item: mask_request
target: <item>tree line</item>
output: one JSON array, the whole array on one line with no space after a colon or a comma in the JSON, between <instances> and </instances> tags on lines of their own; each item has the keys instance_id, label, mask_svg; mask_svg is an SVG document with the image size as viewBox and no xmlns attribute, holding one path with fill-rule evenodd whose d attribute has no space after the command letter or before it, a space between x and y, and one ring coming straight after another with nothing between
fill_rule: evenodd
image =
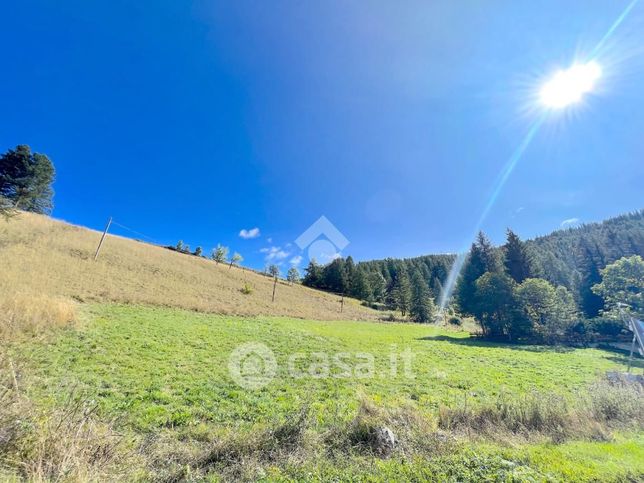
<instances>
[{"instance_id":1,"label":"tree line","mask_svg":"<svg viewBox=\"0 0 644 483\"><path fill-rule=\"evenodd\" d=\"M496 248L483 233L479 233L469 252L448 308L450 314L475 317L487 337L550 342L584 338L588 331L619 332L614 292L619 292L622 299L627 299L636 312L641 310L642 279L637 276L640 259L631 257L644 255L644 210L603 221L560 231L524 242L509 228L505 244ZM402 316L418 322L428 322L434 320L443 284L456 257L452 255L429 255L408 259L389 259L355 263L351 257L336 259L323 267L312 260L306 269L303 283L308 286L354 297L374 307L399 311ZM631 275L620 274L622 288L617 290L614 282L606 284L604 277L615 273L616 264ZM641 296L629 298L628 293L639 292Z\"/></svg>"}]
</instances>

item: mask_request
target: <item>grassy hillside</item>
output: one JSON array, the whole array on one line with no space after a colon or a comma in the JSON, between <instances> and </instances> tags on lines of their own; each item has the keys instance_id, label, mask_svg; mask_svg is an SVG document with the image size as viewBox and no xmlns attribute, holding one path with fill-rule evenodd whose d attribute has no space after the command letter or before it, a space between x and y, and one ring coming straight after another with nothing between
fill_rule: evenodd
<instances>
[{"instance_id":1,"label":"grassy hillside","mask_svg":"<svg viewBox=\"0 0 644 483\"><path fill-rule=\"evenodd\" d=\"M30 213L22 213L9 221L0 218L0 304L19 303L29 310L33 310L20 294L35 295L39 297L67 297L79 302L92 301L109 301L167 306L224 314L247 315L277 315L328 320L335 319L374 319L378 313L361 306L356 300L346 299L342 314L338 297L298 285L290 286L283 282L278 283L275 303L271 301L273 280L249 270L220 265L208 260L173 252L163 248L108 234L98 260L94 263L93 256L100 236L98 232ZM243 294L241 290L247 282L253 289L252 294ZM16 296L19 300L8 301L9 294Z\"/></svg>"},{"instance_id":2,"label":"grassy hillside","mask_svg":"<svg viewBox=\"0 0 644 483\"><path fill-rule=\"evenodd\" d=\"M168 481L180 479L265 479L273 481L425 480L442 481L635 481L644 475L644 443L640 433L644 416L636 398L641 395L619 387L606 387L594 382L607 369L624 369L625 357L596 349L568 350L483 343L470 339L468 334L414 324L309 321L284 318L240 318L201 314L175 309L113 305L93 305L85 307L83 321L77 330L63 330L45 341L27 341L13 347L9 354L19 364L18 379L21 390L40 406L77 415L90 408L92 416L111 423L82 436L90 454L108 449L115 456L104 466L91 462L91 470L123 478ZM240 344L259 340L275 353L278 367L275 378L265 387L251 391L236 384L228 370L229 355ZM374 376L345 377L339 367L331 366L330 377L315 377L307 372L320 352L330 355L346 353L349 366L357 369L361 353L374 355ZM379 458L370 445L374 429L384 424L393 430L399 443L391 457ZM390 352L412 351L411 373L391 372ZM46 425L43 439L55 449L56 432ZM295 353L301 354L295 375L288 368L288 357ZM64 458L54 469L70 464ZM79 411L76 401L86 402Z\"/></svg>"},{"instance_id":3,"label":"grassy hillside","mask_svg":"<svg viewBox=\"0 0 644 483\"><path fill-rule=\"evenodd\" d=\"M299 286L278 285L277 300L271 304L272 281L263 275L110 235L97 263L92 258L100 233L35 215L23 214L0 227L0 480L63 481L258 481L641 481L644 477L643 386L611 383L602 378L606 371L623 371L627 363L623 354L594 349L504 345L482 342L465 333L427 325L368 321L379 314L348 299L341 315L337 297ZM239 384L230 369L231 355L241 344L262 342L275 357L275 376L263 387L252 389ZM395 434L395 444L383 448L376 438L386 426ZM251 374L266 367L252 358L238 370ZM247 282L255 289L246 296L240 290Z\"/></svg>"}]
</instances>

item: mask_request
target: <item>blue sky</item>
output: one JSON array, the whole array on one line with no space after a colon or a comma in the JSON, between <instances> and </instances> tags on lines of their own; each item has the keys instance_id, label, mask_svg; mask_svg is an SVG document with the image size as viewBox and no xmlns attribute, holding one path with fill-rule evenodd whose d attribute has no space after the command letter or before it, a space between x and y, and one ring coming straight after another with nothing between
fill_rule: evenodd
<instances>
[{"instance_id":1,"label":"blue sky","mask_svg":"<svg viewBox=\"0 0 644 483\"><path fill-rule=\"evenodd\" d=\"M525 134L535 113L533 95L546 75L591 51L629 2L623 1L559 1L309 2L121 1L23 1L3 4L0 141L1 152L23 142L50 156L58 169L54 217L100 230L109 217L161 243L185 242L208 250L220 242L243 254L248 265L261 268L267 259L285 263L305 253L294 244L295 239L324 214L350 242L342 252L360 260L458 251L464 246L491 192L495 178ZM566 220L592 221L644 207L644 2L635 8L607 43L599 58L605 73L596 92L574 110L550 115L506 185L482 227L495 242L501 243L508 225L525 238L555 230ZM113 232L133 236L117 225Z\"/></svg>"}]
</instances>

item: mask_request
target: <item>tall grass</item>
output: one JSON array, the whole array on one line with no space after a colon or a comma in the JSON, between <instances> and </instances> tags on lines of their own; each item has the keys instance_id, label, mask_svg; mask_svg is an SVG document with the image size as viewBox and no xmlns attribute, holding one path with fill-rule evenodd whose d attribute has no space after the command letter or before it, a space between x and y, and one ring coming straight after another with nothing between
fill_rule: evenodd
<instances>
[{"instance_id":1,"label":"tall grass","mask_svg":"<svg viewBox=\"0 0 644 483\"><path fill-rule=\"evenodd\" d=\"M500 396L495 404L491 405L472 407L465 397L462 404L455 407L440 407L438 425L442 429L471 436L489 438L502 441L506 441L514 436L529 439L548 437L557 442L572 438L607 439L612 428L644 430L644 408L641 404L641 400L644 395L644 387L638 383L628 383L624 381L618 384L602 379L591 386L587 391L579 392L574 401L570 401L562 396L548 393L533 392L521 397Z\"/></svg>"},{"instance_id":2,"label":"tall grass","mask_svg":"<svg viewBox=\"0 0 644 483\"><path fill-rule=\"evenodd\" d=\"M37 334L50 329L58 328L73 324L77 321L77 304L68 298L30 293L14 293L5 290L0 296L0 339L9 340L25 334Z\"/></svg>"},{"instance_id":3,"label":"tall grass","mask_svg":"<svg viewBox=\"0 0 644 483\"><path fill-rule=\"evenodd\" d=\"M0 295L5 291L33 293L45 296L71 298L77 301L108 301L178 307L205 312L235 315L263 315L286 316L327 320L348 319L376 319L378 312L362 306L357 300L345 299L343 312L338 297L298 285L289 286L284 280L278 283L275 299L272 303L273 279L239 267L232 268L203 258L182 254L157 246L108 234L97 261L92 260L101 233L31 213L21 213L7 221L0 219ZM239 289L248 285L253 287L252 293L244 293Z\"/></svg>"},{"instance_id":4,"label":"tall grass","mask_svg":"<svg viewBox=\"0 0 644 483\"><path fill-rule=\"evenodd\" d=\"M128 442L109 425L95 418L96 405L70 394L65 405L56 409L38 408L25 396L24 388L19 387L17 369L4 353L0 352L0 441L0 477L3 481L22 480L37 482L66 481L74 482L101 481L133 475L136 467L142 463L133 464L137 458L136 454L128 449Z\"/></svg>"}]
</instances>

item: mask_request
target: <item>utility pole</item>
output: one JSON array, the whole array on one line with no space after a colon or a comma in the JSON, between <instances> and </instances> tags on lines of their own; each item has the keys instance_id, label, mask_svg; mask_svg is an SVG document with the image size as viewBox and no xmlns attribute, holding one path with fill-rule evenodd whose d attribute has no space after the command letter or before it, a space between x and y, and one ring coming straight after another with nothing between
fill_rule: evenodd
<instances>
[{"instance_id":1,"label":"utility pole","mask_svg":"<svg viewBox=\"0 0 644 483\"><path fill-rule=\"evenodd\" d=\"M276 301L275 300L275 296L277 280L277 276L275 276L274 279L273 291L272 296L272 302Z\"/></svg>"},{"instance_id":2,"label":"utility pole","mask_svg":"<svg viewBox=\"0 0 644 483\"><path fill-rule=\"evenodd\" d=\"M97 260L99 253L107 233L109 229L112 222L112 217L110 217L107 223L95 253L94 260L95 261Z\"/></svg>"},{"instance_id":3,"label":"utility pole","mask_svg":"<svg viewBox=\"0 0 644 483\"><path fill-rule=\"evenodd\" d=\"M343 311L344 299L344 294L342 294L341 297L341 308L340 313L344 312Z\"/></svg>"}]
</instances>

